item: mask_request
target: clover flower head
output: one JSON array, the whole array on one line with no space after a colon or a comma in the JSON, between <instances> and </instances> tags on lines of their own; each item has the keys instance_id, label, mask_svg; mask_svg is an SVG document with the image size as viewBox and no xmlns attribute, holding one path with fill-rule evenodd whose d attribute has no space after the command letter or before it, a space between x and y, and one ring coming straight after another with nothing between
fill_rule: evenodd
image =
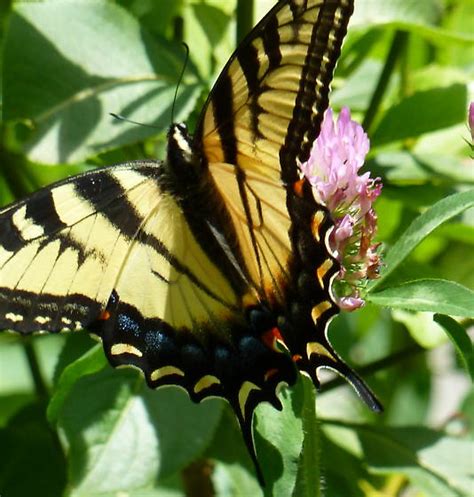
<instances>
[{"instance_id":1,"label":"clover flower head","mask_svg":"<svg viewBox=\"0 0 474 497\"><path fill-rule=\"evenodd\" d=\"M381 262L379 252L380 244L373 242L377 227L377 217L372 204L381 193L382 185L380 178L371 178L369 172L359 173L369 149L369 140L361 125L352 120L349 109L345 107L341 110L338 120L334 122L332 109L326 111L318 138L314 142L308 161L300 165L301 171L311 184L315 200L326 206L332 215L335 225L330 237L330 247L341 266L334 288L340 309L354 310L365 304L360 294L369 279L377 278Z\"/></svg>"}]
</instances>

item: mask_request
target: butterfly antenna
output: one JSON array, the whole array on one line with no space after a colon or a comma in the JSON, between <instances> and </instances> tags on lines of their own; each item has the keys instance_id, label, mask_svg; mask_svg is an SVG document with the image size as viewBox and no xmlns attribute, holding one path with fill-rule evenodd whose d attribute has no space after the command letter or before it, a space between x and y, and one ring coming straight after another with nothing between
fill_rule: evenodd
<instances>
[{"instance_id":1,"label":"butterfly antenna","mask_svg":"<svg viewBox=\"0 0 474 497\"><path fill-rule=\"evenodd\" d=\"M179 87L182 81L185 71L189 58L189 47L185 42L181 42L184 48L186 53L185 60L183 64L179 78L177 83L173 100L172 108L171 113L171 123L174 123L175 121L174 117L175 113L175 106L177 99Z\"/></svg>"},{"instance_id":2,"label":"butterfly antenna","mask_svg":"<svg viewBox=\"0 0 474 497\"><path fill-rule=\"evenodd\" d=\"M113 113L109 113L113 118L122 121L141 126L143 126L156 129L161 129L163 128L155 125L153 125L139 122L131 120L121 115Z\"/></svg>"}]
</instances>

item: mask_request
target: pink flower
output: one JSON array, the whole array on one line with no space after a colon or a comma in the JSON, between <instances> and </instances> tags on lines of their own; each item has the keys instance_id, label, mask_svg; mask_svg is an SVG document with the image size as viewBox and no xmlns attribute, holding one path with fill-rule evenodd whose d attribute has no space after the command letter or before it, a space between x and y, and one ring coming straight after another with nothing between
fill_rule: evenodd
<instances>
[{"instance_id":1,"label":"pink flower","mask_svg":"<svg viewBox=\"0 0 474 497\"><path fill-rule=\"evenodd\" d=\"M376 233L377 218L372 205L381 192L382 184L379 178L372 179L369 172L358 175L369 149L369 140L362 127L351 119L349 108L343 107L336 123L333 119L332 109L326 111L321 127L321 131L314 144L308 161L301 165L301 170L312 186L314 195L317 201L327 206L333 216L335 227L330 238L331 249L341 264L341 270L335 286L339 306L343 309L352 310L361 307L364 303L360 293L367 281L377 277L381 261L377 252L380 244L374 244L372 240Z\"/></svg>"}]
</instances>

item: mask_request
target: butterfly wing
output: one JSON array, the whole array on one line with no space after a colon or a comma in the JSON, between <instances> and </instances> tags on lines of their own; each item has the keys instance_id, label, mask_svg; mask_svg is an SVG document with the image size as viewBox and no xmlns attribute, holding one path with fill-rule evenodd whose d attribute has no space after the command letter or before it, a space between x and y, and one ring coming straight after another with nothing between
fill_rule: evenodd
<instances>
[{"instance_id":1,"label":"butterfly wing","mask_svg":"<svg viewBox=\"0 0 474 497\"><path fill-rule=\"evenodd\" d=\"M159 182L160 164L155 162L141 162L111 167L82 175L37 192L27 199L0 211L0 326L26 333L42 330L56 331L86 328L98 319L106 308L113 291L120 291L121 299L140 310L145 317L159 315L173 326L189 326L195 321L209 320L207 306L219 315L236 304L236 298L226 281L193 239L180 210L170 197L161 193ZM177 302L186 302L189 311L179 312L173 309Z\"/></svg>"},{"instance_id":2,"label":"butterfly wing","mask_svg":"<svg viewBox=\"0 0 474 497\"><path fill-rule=\"evenodd\" d=\"M166 175L156 161L125 164L83 175L41 191L0 212L0 326L24 332L87 328L103 338L105 352L113 365L137 365L153 388L164 384L182 385L196 402L213 394L227 398L237 414L247 445L256 464L251 431L252 412L265 399L276 407L281 407L275 392L281 380L291 384L296 380L292 358L317 384L314 367L332 367L346 376L364 394L364 385L335 354L325 336L328 321L338 311L330 292L330 282L339 269L326 243L333 224L326 209L315 202L309 184L300 178L298 164L307 159L328 102L329 83L352 10L352 0L281 0L242 43L226 65L209 97L192 145L182 138L179 126L171 127L177 142L172 155L180 160L168 161ZM200 184L195 189L191 182L178 194L179 186L175 178L196 174ZM293 358L270 343L281 332ZM292 326L276 318L288 316ZM196 170L195 154L202 160ZM187 186L195 193L185 194Z\"/></svg>"},{"instance_id":3,"label":"butterfly wing","mask_svg":"<svg viewBox=\"0 0 474 497\"><path fill-rule=\"evenodd\" d=\"M286 355L267 347L254 337L255 331L248 323L247 311L242 304L242 297L209 253L209 245L199 239L197 230L174 194L169 193L169 167L158 162L146 161L119 165L78 176L44 189L0 212L0 326L26 334L41 330L53 332L85 328L101 337L106 355L113 366L134 365L143 371L147 382L153 388L168 384L181 385L195 402L212 395L224 397L231 403L244 427L247 444L251 444L250 421L254 406L263 399L280 406L274 390L280 381L294 382L296 378L292 362ZM276 374L266 377L270 366L276 369Z\"/></svg>"},{"instance_id":4,"label":"butterfly wing","mask_svg":"<svg viewBox=\"0 0 474 497\"><path fill-rule=\"evenodd\" d=\"M261 298L283 312L292 322L291 329L284 338L293 356L299 358L298 367L310 375L317 385L316 367L330 366L346 376L351 374L332 349L326 337L328 321L339 311L329 288L340 267L329 250L327 239L333 224L327 210L315 201L308 183L301 176L298 165L307 160L328 103L329 86L353 7L352 0L288 0L279 2L240 45L219 77L210 95L196 134L196 145L201 151L205 167L209 170L229 210L251 278Z\"/></svg>"},{"instance_id":5,"label":"butterfly wing","mask_svg":"<svg viewBox=\"0 0 474 497\"><path fill-rule=\"evenodd\" d=\"M196 146L201 149L204 161L209 168L232 216L253 282L267 300L284 298L283 286L287 285L291 277L288 271L288 261L293 250L290 230L292 221L287 204L288 191L299 178L297 163L307 160L311 146L318 133L323 114L328 105L329 85L353 6L351 1L289 0L279 2L240 45L219 77L210 95L196 133Z\"/></svg>"}]
</instances>

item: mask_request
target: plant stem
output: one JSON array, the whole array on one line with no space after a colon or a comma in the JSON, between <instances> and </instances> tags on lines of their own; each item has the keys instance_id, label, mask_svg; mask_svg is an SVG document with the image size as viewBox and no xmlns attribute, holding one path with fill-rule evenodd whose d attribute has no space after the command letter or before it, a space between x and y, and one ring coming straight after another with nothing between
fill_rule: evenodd
<instances>
[{"instance_id":1,"label":"plant stem","mask_svg":"<svg viewBox=\"0 0 474 497\"><path fill-rule=\"evenodd\" d=\"M403 53L408 37L407 33L402 31L397 30L394 35L387 58L378 82L367 110L362 125L365 130L369 131L378 112L383 96L387 89L391 75L400 56Z\"/></svg>"},{"instance_id":2,"label":"plant stem","mask_svg":"<svg viewBox=\"0 0 474 497\"><path fill-rule=\"evenodd\" d=\"M254 16L254 0L237 0L237 18L236 41L237 46L242 40L251 30L253 26Z\"/></svg>"},{"instance_id":3,"label":"plant stem","mask_svg":"<svg viewBox=\"0 0 474 497\"><path fill-rule=\"evenodd\" d=\"M26 339L24 345L24 349L32 378L37 396L40 400L44 400L48 398L48 393L46 385L42 376L35 350L32 342L30 339Z\"/></svg>"},{"instance_id":4,"label":"plant stem","mask_svg":"<svg viewBox=\"0 0 474 497\"><path fill-rule=\"evenodd\" d=\"M417 344L411 346L394 353L388 356L361 367L357 370L361 375L366 376L393 366L404 360L406 360L425 351L425 349ZM340 377L336 377L326 383L322 384L321 395L340 386L346 384L346 380Z\"/></svg>"},{"instance_id":5,"label":"plant stem","mask_svg":"<svg viewBox=\"0 0 474 497\"><path fill-rule=\"evenodd\" d=\"M308 497L321 497L321 451L320 430L316 412L316 397L314 388L312 382L307 378L303 377L304 399L302 413L302 419L304 439L298 472L297 485L293 495Z\"/></svg>"}]
</instances>

